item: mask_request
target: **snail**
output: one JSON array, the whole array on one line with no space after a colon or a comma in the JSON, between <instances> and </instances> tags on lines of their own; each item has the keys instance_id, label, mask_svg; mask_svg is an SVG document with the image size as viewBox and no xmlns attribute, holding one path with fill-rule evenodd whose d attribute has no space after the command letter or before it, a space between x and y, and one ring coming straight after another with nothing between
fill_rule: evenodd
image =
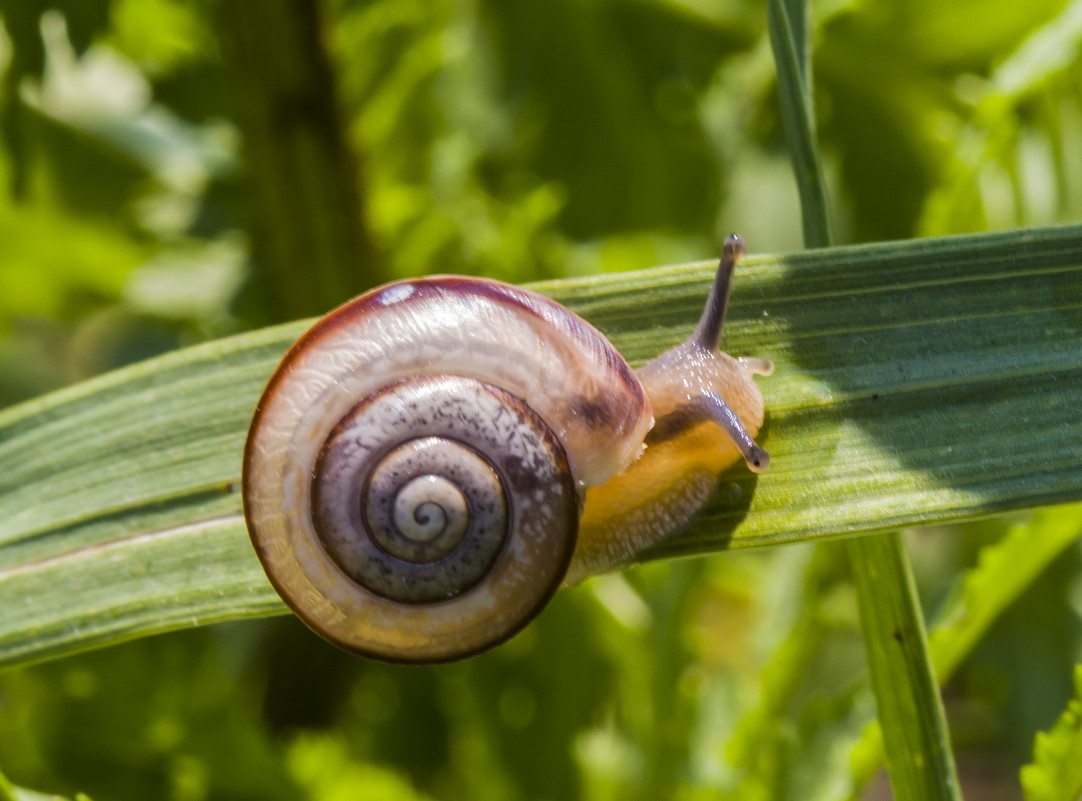
<instances>
[{"instance_id":1,"label":"snail","mask_svg":"<svg viewBox=\"0 0 1082 801\"><path fill-rule=\"evenodd\" d=\"M764 420L764 402L752 376L771 374L769 360L732 357L717 350L734 268L746 249L741 237L729 236L705 310L691 338L634 371L601 333L569 310L538 294L488 279L446 276L402 281L371 290L323 317L294 344L270 379L254 414L244 453L242 500L251 540L271 582L286 603L315 631L346 650L394 662L440 662L472 655L508 639L537 615L558 587L616 567L685 526L715 489L717 474L743 458L753 472L765 469L770 458L753 440Z\"/></svg>"}]
</instances>

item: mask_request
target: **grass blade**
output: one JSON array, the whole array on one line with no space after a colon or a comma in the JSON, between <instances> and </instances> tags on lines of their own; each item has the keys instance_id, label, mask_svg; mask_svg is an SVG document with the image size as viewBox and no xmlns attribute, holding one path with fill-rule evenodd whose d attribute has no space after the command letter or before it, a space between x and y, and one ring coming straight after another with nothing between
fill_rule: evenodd
<instances>
[{"instance_id":1,"label":"grass blade","mask_svg":"<svg viewBox=\"0 0 1082 801\"><path fill-rule=\"evenodd\" d=\"M693 528L646 555L653 558L846 535L1082 499L1082 334L1082 226L1072 226L747 258L734 290L726 339L729 352L773 357L779 369L763 382L769 421L762 441L775 458L769 471L757 477L739 468L722 477L716 503ZM264 577L245 535L236 488L246 427L264 382L305 323L296 323L176 352L0 413L0 665L45 658L169 629L284 610ZM692 331L714 269L706 263L537 286L600 326L633 363L641 363Z\"/></svg>"},{"instance_id":2,"label":"grass blade","mask_svg":"<svg viewBox=\"0 0 1082 801\"><path fill-rule=\"evenodd\" d=\"M809 28L804 0L771 0L768 4L768 28L778 76L780 107L784 131L801 201L803 235L805 246L810 248L827 247L832 241L829 208L825 181L819 161L810 66Z\"/></svg>"}]
</instances>

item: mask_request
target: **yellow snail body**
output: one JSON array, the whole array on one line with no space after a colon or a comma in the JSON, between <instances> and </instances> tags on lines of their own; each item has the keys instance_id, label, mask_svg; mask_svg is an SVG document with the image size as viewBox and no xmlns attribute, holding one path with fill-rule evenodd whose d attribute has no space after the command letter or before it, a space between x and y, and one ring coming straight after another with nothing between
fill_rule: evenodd
<instances>
[{"instance_id":1,"label":"yellow snail body","mask_svg":"<svg viewBox=\"0 0 1082 801\"><path fill-rule=\"evenodd\" d=\"M763 399L751 376L770 373L769 361L732 358L716 349L733 269L743 252L743 241L734 236L727 241L714 290L693 337L634 372L599 331L560 305L535 293L485 279L446 276L404 281L371 290L322 318L291 348L269 382L255 413L245 450L243 483L245 516L256 552L278 593L311 628L341 647L372 657L405 662L447 661L483 651L515 634L539 612L560 584L612 569L683 527L708 499L718 474L742 457L754 471L766 468L768 457L752 440L763 422Z\"/></svg>"}]
</instances>

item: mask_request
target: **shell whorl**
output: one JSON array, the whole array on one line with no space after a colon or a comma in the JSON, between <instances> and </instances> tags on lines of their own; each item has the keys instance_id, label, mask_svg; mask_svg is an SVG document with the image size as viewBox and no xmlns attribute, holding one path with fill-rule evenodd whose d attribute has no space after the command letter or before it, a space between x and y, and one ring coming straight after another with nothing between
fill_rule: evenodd
<instances>
[{"instance_id":1,"label":"shell whorl","mask_svg":"<svg viewBox=\"0 0 1082 801\"><path fill-rule=\"evenodd\" d=\"M258 407L246 447L244 477L245 513L255 548L279 594L318 632L349 650L400 661L439 661L477 652L508 638L532 618L560 584L574 548L580 486L604 480L635 457L652 419L648 400L630 368L600 334L573 314L539 295L482 279L438 278L397 283L369 292L322 319L294 345L271 380Z\"/></svg>"}]
</instances>

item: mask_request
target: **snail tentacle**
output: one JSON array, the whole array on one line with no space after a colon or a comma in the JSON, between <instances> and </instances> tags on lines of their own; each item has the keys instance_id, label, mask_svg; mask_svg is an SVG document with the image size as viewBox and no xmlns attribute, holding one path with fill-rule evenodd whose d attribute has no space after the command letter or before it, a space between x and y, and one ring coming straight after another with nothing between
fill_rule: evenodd
<instances>
[{"instance_id":1,"label":"snail tentacle","mask_svg":"<svg viewBox=\"0 0 1082 801\"><path fill-rule=\"evenodd\" d=\"M757 473L762 472L769 466L770 458L767 452L757 444L747 430L740 418L728 403L716 393L708 392L698 397L688 405L692 415L712 421L724 431L737 447L750 470Z\"/></svg>"},{"instance_id":2,"label":"snail tentacle","mask_svg":"<svg viewBox=\"0 0 1082 801\"><path fill-rule=\"evenodd\" d=\"M699 322L689 341L707 350L714 350L718 347L721 329L724 323L735 268L746 251L746 244L742 237L732 233L726 240L713 285Z\"/></svg>"}]
</instances>

